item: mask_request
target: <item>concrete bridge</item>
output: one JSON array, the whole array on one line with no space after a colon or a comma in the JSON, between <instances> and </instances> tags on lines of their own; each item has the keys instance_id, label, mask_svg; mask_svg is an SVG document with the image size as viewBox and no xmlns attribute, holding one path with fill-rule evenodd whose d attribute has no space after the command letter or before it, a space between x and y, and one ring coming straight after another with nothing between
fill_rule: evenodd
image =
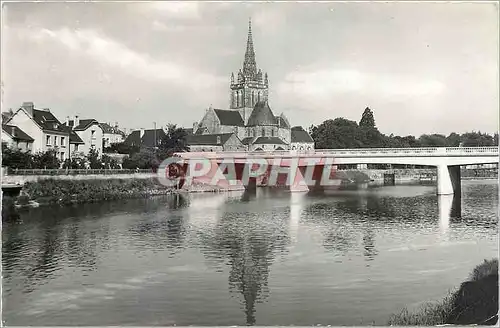
<instances>
[{"instance_id":1,"label":"concrete bridge","mask_svg":"<svg viewBox=\"0 0 500 328\"><path fill-rule=\"evenodd\" d=\"M253 165L255 160L266 160L269 164L269 169L276 165L281 168L292 167L294 162L298 162L298 167L303 177L307 167L314 166L312 175L313 179L319 181L325 169L335 171L337 165L348 164L398 164L436 166L437 170L437 194L460 194L461 190L460 175L460 166L478 164L490 164L499 163L499 147L425 147L423 148L382 148L350 149L329 149L306 151L241 152L194 152L176 153L183 159L208 159L220 165L225 161L229 160L234 161L236 168L236 179L241 180L245 170L245 166ZM309 189L320 187L316 183L314 186L308 185ZM188 164L184 164L184 172L188 172Z\"/></svg>"}]
</instances>

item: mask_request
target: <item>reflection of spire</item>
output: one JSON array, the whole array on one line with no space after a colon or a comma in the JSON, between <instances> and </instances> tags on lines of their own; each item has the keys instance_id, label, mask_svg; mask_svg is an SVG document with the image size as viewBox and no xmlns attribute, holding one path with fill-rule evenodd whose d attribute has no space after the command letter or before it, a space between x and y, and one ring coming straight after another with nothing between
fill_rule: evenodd
<instances>
[{"instance_id":1,"label":"reflection of spire","mask_svg":"<svg viewBox=\"0 0 500 328\"><path fill-rule=\"evenodd\" d=\"M244 309L247 324L252 325L256 323L255 306L257 302L262 302L268 294L268 279L270 268L276 252L285 251L285 245L288 241L286 228L277 232L277 227L271 224L266 220L251 216L243 218L235 217L229 214L222 215L213 229L205 229L201 236L201 242L206 246L202 248L207 259L214 257L219 259L228 258L226 263L230 266L229 285L232 292L237 292L243 296Z\"/></svg>"},{"instance_id":2,"label":"reflection of spire","mask_svg":"<svg viewBox=\"0 0 500 328\"><path fill-rule=\"evenodd\" d=\"M374 258L378 253L378 252L375 247L375 234L374 234L372 229L368 228L365 232L363 236L364 255L366 260L369 261L373 260Z\"/></svg>"}]
</instances>

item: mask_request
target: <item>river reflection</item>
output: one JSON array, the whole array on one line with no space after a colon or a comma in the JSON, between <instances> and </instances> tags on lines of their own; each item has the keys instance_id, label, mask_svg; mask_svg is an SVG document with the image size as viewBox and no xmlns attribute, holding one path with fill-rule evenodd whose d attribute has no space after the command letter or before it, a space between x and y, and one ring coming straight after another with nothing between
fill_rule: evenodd
<instances>
[{"instance_id":1,"label":"river reflection","mask_svg":"<svg viewBox=\"0 0 500 328\"><path fill-rule=\"evenodd\" d=\"M3 276L4 318L9 325L61 325L70 322L79 325L302 325L324 324L339 325L386 324L388 317L403 306L440 298L462 281L476 264L497 253L498 195L496 182L467 182L462 185L462 197L436 196L434 186L362 187L358 189L338 190L331 194L314 195L259 188L256 193L191 194L61 208L42 208L22 213L20 222L3 223Z\"/></svg>"}]
</instances>

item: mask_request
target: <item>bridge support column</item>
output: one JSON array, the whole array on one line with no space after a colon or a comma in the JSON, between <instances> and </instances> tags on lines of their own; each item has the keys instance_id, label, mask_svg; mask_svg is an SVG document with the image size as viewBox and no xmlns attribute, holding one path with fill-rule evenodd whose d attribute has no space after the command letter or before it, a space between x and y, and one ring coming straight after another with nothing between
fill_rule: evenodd
<instances>
[{"instance_id":1,"label":"bridge support column","mask_svg":"<svg viewBox=\"0 0 500 328\"><path fill-rule=\"evenodd\" d=\"M461 187L460 166L450 166L443 164L437 166L437 195L444 195L453 194L460 195L461 193Z\"/></svg>"}]
</instances>

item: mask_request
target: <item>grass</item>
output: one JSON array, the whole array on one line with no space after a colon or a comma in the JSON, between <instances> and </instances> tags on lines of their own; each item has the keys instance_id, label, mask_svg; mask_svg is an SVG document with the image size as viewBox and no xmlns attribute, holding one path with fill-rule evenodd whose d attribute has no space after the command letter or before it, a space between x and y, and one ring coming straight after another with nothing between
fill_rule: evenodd
<instances>
[{"instance_id":1,"label":"grass","mask_svg":"<svg viewBox=\"0 0 500 328\"><path fill-rule=\"evenodd\" d=\"M494 317L498 310L498 259L491 260L486 260L481 264L474 268L467 281L463 283L459 289L451 292L441 302L430 302L423 305L415 311L411 312L406 308L402 309L400 313L392 315L387 325L396 326L431 326L447 324L487 324L486 320ZM497 319L493 319L489 324L495 324Z\"/></svg>"}]
</instances>

